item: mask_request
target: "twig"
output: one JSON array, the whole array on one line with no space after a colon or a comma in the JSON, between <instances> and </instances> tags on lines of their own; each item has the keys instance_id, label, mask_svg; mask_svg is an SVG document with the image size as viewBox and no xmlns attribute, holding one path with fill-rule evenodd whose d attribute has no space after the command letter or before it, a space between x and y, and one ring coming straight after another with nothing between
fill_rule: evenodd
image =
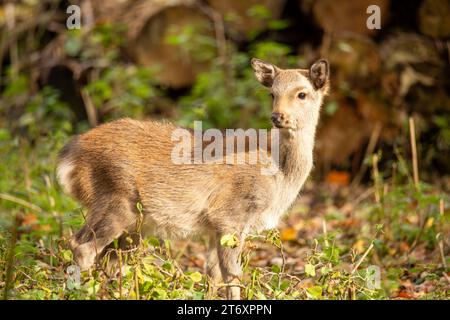
<instances>
[{"instance_id":1,"label":"twig","mask_svg":"<svg viewBox=\"0 0 450 320\"><path fill-rule=\"evenodd\" d=\"M182 274L184 273L180 266L179 265L175 260L171 260L172 263L181 275ZM168 261L164 259L158 255L154 252L150 252L150 254L158 259L162 262L166 262ZM165 271L162 268L160 271L167 274L168 275L172 277L174 277L174 275ZM158 267L159 269L159 266Z\"/></svg>"},{"instance_id":2,"label":"twig","mask_svg":"<svg viewBox=\"0 0 450 320\"><path fill-rule=\"evenodd\" d=\"M274 275L278 275L290 278L290 279L298 281L299 283L305 280L301 279L294 275L288 273L284 273L280 272L281 273L277 273L270 271L268 271L262 268L256 268L259 269L261 272L262 270L263 275L268 275L272 276ZM301 272L301 274L304 274L304 272Z\"/></svg>"},{"instance_id":3,"label":"twig","mask_svg":"<svg viewBox=\"0 0 450 320\"><path fill-rule=\"evenodd\" d=\"M38 212L42 212L43 210L38 206L27 201L14 196L2 193L0 193L0 199L1 199L13 202L17 204L21 205L30 209Z\"/></svg>"},{"instance_id":4,"label":"twig","mask_svg":"<svg viewBox=\"0 0 450 320\"><path fill-rule=\"evenodd\" d=\"M118 254L119 270L119 300L122 300L122 262L122 254L121 249L118 249L117 254Z\"/></svg>"},{"instance_id":5,"label":"twig","mask_svg":"<svg viewBox=\"0 0 450 320\"><path fill-rule=\"evenodd\" d=\"M235 283L218 283L220 284L215 284L215 286L220 288L223 287L239 287L243 289L247 289L245 288L247 287L241 284Z\"/></svg>"},{"instance_id":6,"label":"twig","mask_svg":"<svg viewBox=\"0 0 450 320\"><path fill-rule=\"evenodd\" d=\"M81 95L85 106L86 114L87 112L88 121L90 126L93 127L97 126L98 122L97 117L97 113L95 107L89 94L85 88L81 89Z\"/></svg>"},{"instance_id":7,"label":"twig","mask_svg":"<svg viewBox=\"0 0 450 320\"><path fill-rule=\"evenodd\" d=\"M325 218L322 222L323 231L324 235L325 246L328 247L329 245L327 234L327 228Z\"/></svg>"},{"instance_id":8,"label":"twig","mask_svg":"<svg viewBox=\"0 0 450 320\"><path fill-rule=\"evenodd\" d=\"M0 59L4 59L3 58L8 50L11 50L11 46L14 46L16 39L26 32L40 26L48 25L51 21L58 20L58 15L54 12L47 13L41 13L41 15L37 16L33 19L30 19L19 24L16 24L15 27L2 35L0 43Z\"/></svg>"},{"instance_id":9,"label":"twig","mask_svg":"<svg viewBox=\"0 0 450 320\"><path fill-rule=\"evenodd\" d=\"M6 2L4 10L5 19L6 25L8 32L15 29L16 25L16 21L15 16L16 16L15 9L15 2ZM11 67L13 78L17 77L18 71L18 60L19 62L18 52L17 37L11 35L11 41L12 43L10 47L10 52Z\"/></svg>"},{"instance_id":10,"label":"twig","mask_svg":"<svg viewBox=\"0 0 450 320\"><path fill-rule=\"evenodd\" d=\"M87 219L83 212L84 211L81 211L82 215L87 227L88 227L90 232L92 232L93 236L93 239L95 251L95 255L98 256L99 252L98 253L97 241L96 232L90 225L87 221Z\"/></svg>"},{"instance_id":11,"label":"twig","mask_svg":"<svg viewBox=\"0 0 450 320\"><path fill-rule=\"evenodd\" d=\"M38 284L40 282L37 280L32 278L27 274L23 271L22 270L18 270L18 272L20 272L22 274L31 281Z\"/></svg>"},{"instance_id":12,"label":"twig","mask_svg":"<svg viewBox=\"0 0 450 320\"><path fill-rule=\"evenodd\" d=\"M377 143L381 132L382 126L381 122L377 122L371 134L368 145L366 149L360 169L353 180L350 187L354 187L359 184L367 169L367 166L364 161L368 156L374 152Z\"/></svg>"},{"instance_id":13,"label":"twig","mask_svg":"<svg viewBox=\"0 0 450 320\"><path fill-rule=\"evenodd\" d=\"M443 266L446 270L447 266L444 251L444 245L442 237L442 234L438 242L439 249ZM443 217L444 219L444 209L445 211L444 204L444 200L442 199L440 199L439 206L439 211L442 219ZM450 281L450 280L447 276L446 279ZM445 272L444 273L445 275Z\"/></svg>"},{"instance_id":14,"label":"twig","mask_svg":"<svg viewBox=\"0 0 450 320\"><path fill-rule=\"evenodd\" d=\"M225 87L227 91L231 94L233 88L232 87L233 78L231 72L230 66L228 62L226 35L225 28L222 15L218 12L208 5L200 5L200 9L208 15L212 20L214 25L215 37L219 59L220 64L224 73L226 81L225 82Z\"/></svg>"},{"instance_id":15,"label":"twig","mask_svg":"<svg viewBox=\"0 0 450 320\"><path fill-rule=\"evenodd\" d=\"M425 228L426 222L428 219L428 215L427 215L422 219L421 220L421 216L419 213L419 224L420 222L419 228L420 228L418 233L413 242L407 253L407 255L411 254L414 250L418 244L421 237Z\"/></svg>"},{"instance_id":16,"label":"twig","mask_svg":"<svg viewBox=\"0 0 450 320\"><path fill-rule=\"evenodd\" d=\"M374 154L373 157L373 176L375 187L375 200L378 205L381 205L381 197L379 181L380 177L378 167L378 163L379 159L377 154Z\"/></svg>"},{"instance_id":17,"label":"twig","mask_svg":"<svg viewBox=\"0 0 450 320\"><path fill-rule=\"evenodd\" d=\"M322 43L320 49L320 53L321 57L327 57L330 50L333 35L331 32L325 31L325 32L322 39Z\"/></svg>"},{"instance_id":18,"label":"twig","mask_svg":"<svg viewBox=\"0 0 450 320\"><path fill-rule=\"evenodd\" d=\"M222 17L221 14L210 8L210 14L213 20L215 32L216 41L218 49L219 56L221 60L221 63L225 66L227 62L226 60L227 58L227 50L226 43L225 30Z\"/></svg>"},{"instance_id":19,"label":"twig","mask_svg":"<svg viewBox=\"0 0 450 320\"><path fill-rule=\"evenodd\" d=\"M284 251L283 245L281 239L280 240L280 252L282 260L281 273L282 274L284 273L286 261ZM278 286L280 289L281 285L281 281L282 277L280 275L278 278Z\"/></svg>"},{"instance_id":20,"label":"twig","mask_svg":"<svg viewBox=\"0 0 450 320\"><path fill-rule=\"evenodd\" d=\"M413 170L414 183L417 190L419 183L419 172L418 167L417 150L415 134L415 125L414 120L411 116L409 119L410 137L411 148L412 152Z\"/></svg>"},{"instance_id":21,"label":"twig","mask_svg":"<svg viewBox=\"0 0 450 320\"><path fill-rule=\"evenodd\" d=\"M138 278L138 274L139 266L136 266L134 274L135 276L134 278L135 282L136 298L136 300L140 300L139 283Z\"/></svg>"},{"instance_id":22,"label":"twig","mask_svg":"<svg viewBox=\"0 0 450 320\"><path fill-rule=\"evenodd\" d=\"M359 204L361 202L369 197L375 192L374 188L370 187L362 193L354 200L352 200L352 203L355 205Z\"/></svg>"},{"instance_id":23,"label":"twig","mask_svg":"<svg viewBox=\"0 0 450 320\"><path fill-rule=\"evenodd\" d=\"M91 0L83 0L81 3L81 10L83 13L83 17L84 19L83 24L83 28L86 27L90 30L92 29L95 23L95 19L92 5Z\"/></svg>"},{"instance_id":24,"label":"twig","mask_svg":"<svg viewBox=\"0 0 450 320\"><path fill-rule=\"evenodd\" d=\"M370 251L373 247L374 246L373 241L370 246L368 248L364 254L359 260L351 272L351 275L353 275L356 271L360 265L366 257Z\"/></svg>"},{"instance_id":25,"label":"twig","mask_svg":"<svg viewBox=\"0 0 450 320\"><path fill-rule=\"evenodd\" d=\"M14 266L14 261L16 244L18 236L18 229L20 224L18 216L16 215L14 219L15 223L12 229L12 234L10 240L10 245L6 260L5 275L5 281L3 297L4 300L8 300L8 295L12 279Z\"/></svg>"},{"instance_id":26,"label":"twig","mask_svg":"<svg viewBox=\"0 0 450 320\"><path fill-rule=\"evenodd\" d=\"M450 64L450 41L447 41L446 44L447 46L448 60Z\"/></svg>"}]
</instances>

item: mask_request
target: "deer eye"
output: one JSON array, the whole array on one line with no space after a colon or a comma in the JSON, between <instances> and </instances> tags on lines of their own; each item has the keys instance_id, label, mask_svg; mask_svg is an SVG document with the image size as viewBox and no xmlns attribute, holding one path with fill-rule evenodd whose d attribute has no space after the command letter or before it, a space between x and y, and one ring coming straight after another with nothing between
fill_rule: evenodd
<instances>
[{"instance_id":1,"label":"deer eye","mask_svg":"<svg viewBox=\"0 0 450 320\"><path fill-rule=\"evenodd\" d=\"M298 95L298 98L302 100L304 100L306 97L306 93L302 92L301 91Z\"/></svg>"}]
</instances>

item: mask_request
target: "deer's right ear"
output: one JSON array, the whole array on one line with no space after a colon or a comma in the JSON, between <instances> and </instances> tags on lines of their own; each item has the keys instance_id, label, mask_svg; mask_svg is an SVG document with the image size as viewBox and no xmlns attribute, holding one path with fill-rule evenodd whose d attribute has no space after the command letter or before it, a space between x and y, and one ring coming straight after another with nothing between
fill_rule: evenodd
<instances>
[{"instance_id":1,"label":"deer's right ear","mask_svg":"<svg viewBox=\"0 0 450 320\"><path fill-rule=\"evenodd\" d=\"M328 86L326 86L329 78L329 65L328 61L324 59L321 59L317 61L310 67L310 77L313 85L316 90L323 89L327 90Z\"/></svg>"},{"instance_id":2,"label":"deer's right ear","mask_svg":"<svg viewBox=\"0 0 450 320\"><path fill-rule=\"evenodd\" d=\"M273 83L275 77L278 71L278 69L276 66L259 59L255 58L252 58L251 63L253 69L257 78L260 83L267 87L271 87Z\"/></svg>"}]
</instances>

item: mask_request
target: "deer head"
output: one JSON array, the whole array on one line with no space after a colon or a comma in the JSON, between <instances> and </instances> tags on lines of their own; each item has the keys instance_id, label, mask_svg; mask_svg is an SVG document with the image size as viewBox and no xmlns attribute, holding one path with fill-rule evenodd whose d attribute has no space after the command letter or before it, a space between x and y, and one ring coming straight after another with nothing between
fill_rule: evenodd
<instances>
[{"instance_id":1,"label":"deer head","mask_svg":"<svg viewBox=\"0 0 450 320\"><path fill-rule=\"evenodd\" d=\"M273 107L271 119L274 126L278 128L292 130L296 131L304 127L317 125L320 108L323 98L328 93L329 66L328 61L321 59L314 63L309 70L305 69L283 69L259 59L253 58L251 62L253 68L256 76L260 83L270 89L270 93L273 98Z\"/></svg>"}]
</instances>

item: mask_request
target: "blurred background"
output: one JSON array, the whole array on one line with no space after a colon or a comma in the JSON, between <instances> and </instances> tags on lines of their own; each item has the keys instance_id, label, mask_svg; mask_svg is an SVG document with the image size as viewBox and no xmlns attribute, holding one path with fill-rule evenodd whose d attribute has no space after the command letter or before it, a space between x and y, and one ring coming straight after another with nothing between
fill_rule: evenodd
<instances>
[{"instance_id":1,"label":"blurred background","mask_svg":"<svg viewBox=\"0 0 450 320\"><path fill-rule=\"evenodd\" d=\"M364 155L377 149L384 150L383 165L395 157L395 149L409 149L408 117L415 117L421 168L434 179L450 172L450 81L449 77L450 41L450 3L446 0L378 1L317 0L234 0L182 1L172 0L44 1L4 1L0 11L1 44L0 48L1 80L0 120L3 127L33 144L40 136L79 132L105 121L126 116L137 118L167 118L185 126L192 126L194 120L203 120L205 127L233 128L238 127L269 127L270 99L266 92L255 80L249 66L250 57L257 57L285 67L308 67L316 58L328 58L331 64L332 85L331 95L324 104L316 151L316 173L326 178L330 171L339 171L333 177L345 181L354 179L365 180ZM381 9L381 30L366 27L367 6L374 4ZM81 29L68 30L66 22L71 14L65 12L70 4L77 4L81 10Z\"/></svg>"},{"instance_id":2,"label":"blurred background","mask_svg":"<svg viewBox=\"0 0 450 320\"><path fill-rule=\"evenodd\" d=\"M246 289L246 298L328 298L332 299L373 298L448 298L450 294L448 205L450 182L450 0L103 0L3 0L0 6L0 287L6 297L42 299L93 298L122 299L122 289L140 287L140 298L203 298L205 290L198 272L204 270L204 246L187 242L177 243L177 252L164 241L155 263L133 266L121 283L111 282L98 272L85 277L81 290L65 290L65 269L71 262L71 253L66 247L66 240L83 222L82 208L59 189L54 174L56 155L69 138L101 123L122 117L141 119L168 119L182 126L191 127L194 120L202 120L204 128L270 128L271 99L266 89L257 82L250 67L250 58L257 57L286 68L307 68L318 58L327 58L331 65L331 91L323 106L315 153L315 168L298 202L280 226L280 234L266 238L279 249L281 241L285 244L282 263L274 247L258 249L250 254L253 282ZM382 267L383 291L373 291L360 281L364 276L351 270L360 257L359 265L372 263ZM380 7L380 29L368 29L369 5ZM178 283L173 281L174 255L187 273ZM76 8L80 9L80 28L70 29L78 17ZM139 298L139 290L129 289L128 297ZM145 278L132 273L146 269ZM151 245L158 248L160 241L153 239ZM66 12L70 5L76 5L74 11ZM291 274L278 277L283 270Z\"/></svg>"}]
</instances>

